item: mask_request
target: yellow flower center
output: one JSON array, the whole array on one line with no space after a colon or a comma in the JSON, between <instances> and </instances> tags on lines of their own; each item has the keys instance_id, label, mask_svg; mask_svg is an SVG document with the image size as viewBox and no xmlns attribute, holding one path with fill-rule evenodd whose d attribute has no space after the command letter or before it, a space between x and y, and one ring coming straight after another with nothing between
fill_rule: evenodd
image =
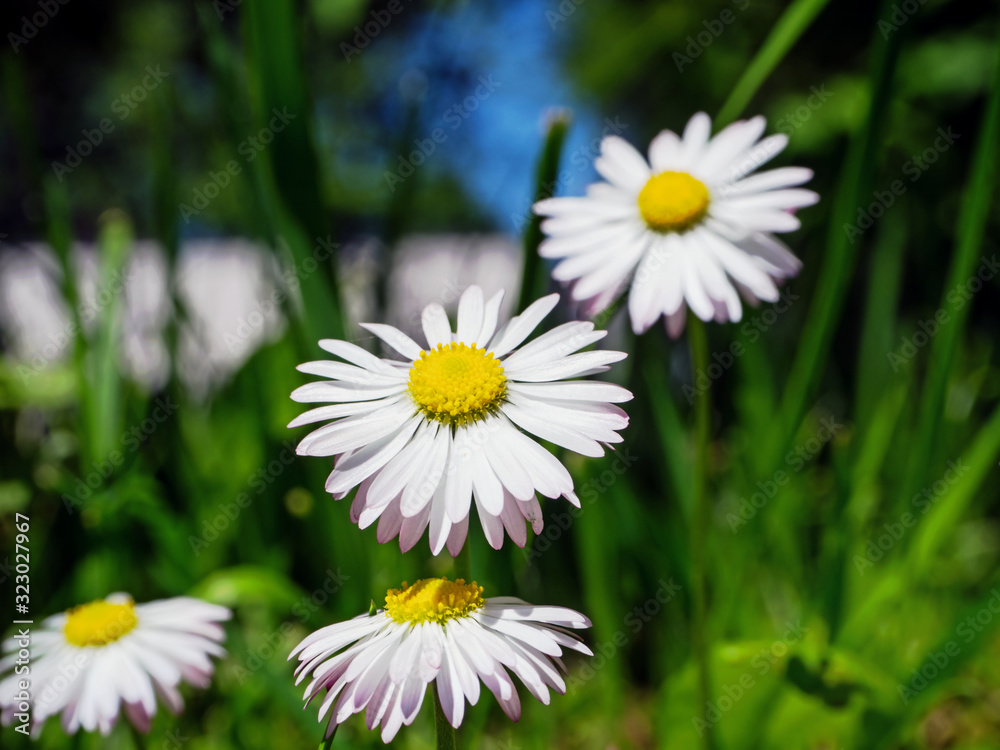
<instances>
[{"instance_id":1,"label":"yellow flower center","mask_svg":"<svg viewBox=\"0 0 1000 750\"><path fill-rule=\"evenodd\" d=\"M638 203L642 217L651 229L661 232L681 232L691 228L703 218L708 208L710 197L708 189L701 181L687 173L668 171L653 176L646 184L639 194Z\"/></svg>"},{"instance_id":2,"label":"yellow flower center","mask_svg":"<svg viewBox=\"0 0 1000 750\"><path fill-rule=\"evenodd\" d=\"M464 424L478 420L495 411L506 395L506 379L501 363L483 349L461 343L452 343L448 345L440 344L433 350L421 352L420 359L414 362L409 375L408 390L414 401L427 416L446 424Z\"/></svg>"},{"instance_id":3,"label":"yellow flower center","mask_svg":"<svg viewBox=\"0 0 1000 750\"><path fill-rule=\"evenodd\" d=\"M114 604L101 600L70 609L64 628L65 638L69 643L79 647L92 646L105 646L117 640L135 628L138 623L133 602Z\"/></svg>"},{"instance_id":4,"label":"yellow flower center","mask_svg":"<svg viewBox=\"0 0 1000 750\"><path fill-rule=\"evenodd\" d=\"M481 596L483 589L475 581L467 585L463 579L452 582L445 578L420 580L409 586L405 581L402 589L392 589L387 592L385 602L386 615L398 623L406 623L417 624L425 622L434 622L442 624L448 620L464 617L481 608L487 601Z\"/></svg>"}]
</instances>

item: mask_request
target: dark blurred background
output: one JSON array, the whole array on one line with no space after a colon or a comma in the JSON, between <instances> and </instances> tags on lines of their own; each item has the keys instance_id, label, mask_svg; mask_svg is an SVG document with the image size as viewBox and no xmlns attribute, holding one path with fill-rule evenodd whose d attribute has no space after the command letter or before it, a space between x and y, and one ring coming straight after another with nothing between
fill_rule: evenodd
<instances>
[{"instance_id":1,"label":"dark blurred background","mask_svg":"<svg viewBox=\"0 0 1000 750\"><path fill-rule=\"evenodd\" d=\"M0 129L0 561L13 549L13 513L32 516L32 606L39 617L121 589L143 600L191 592L237 608L226 661L211 692L193 695L184 718L158 717L150 747L308 747L320 738L311 710L303 715L284 656L305 632L359 612L405 578L448 571L421 543L405 557L349 524L347 506L324 495L325 462L292 458L296 363L320 357L316 339L343 336L373 347L356 323L383 319L413 331L422 305L437 299L452 307L467 284L508 289L507 313L515 312L531 205L539 191L582 195L602 136L617 133L642 149L660 129L680 130L696 110L716 115L788 8L819 13L742 110L730 104L729 117L761 114L791 141L774 165L807 165L822 199L787 240L806 265L787 313L711 330L713 353L743 341L749 353L713 383L715 525L711 618L719 691L749 671L758 686L715 722L721 748L1000 747L1000 682L996 635L985 637L914 705L900 701L898 687L995 583L999 553L997 279L966 284L997 251L996 193L975 192L990 207L979 231L961 212L977 159L988 158L986 182L996 179L996 149L977 147L996 80L997 4L931 0L922 3L587 0L369 3L364 0L137 2L15 1L0 6L2 82ZM686 505L690 364L685 346L655 331L636 343L620 315L601 322L634 356L618 377L636 392L622 473L614 455L592 463L565 458L595 500L576 521L528 550L490 551L473 532L473 572L494 591L583 609L596 621L590 644L606 646L603 662L574 662L571 693L548 708L527 703L523 724L511 727L486 697L459 734L467 747L691 747L697 740L688 629L691 604ZM854 561L907 501L962 456L972 463L973 480L948 489L919 539L902 543L870 574ZM803 445L807 456L788 487L739 533L727 519ZM954 351L914 338L940 309L963 311ZM786 375L811 344L821 350L799 408L786 406ZM538 184L547 137L568 122L556 184ZM430 748L434 733L427 709L398 745ZM946 357L940 403L921 417L935 358ZM674 580L682 592L647 618L628 619ZM353 719L337 739L343 747L381 744ZM822 418L835 418L848 429L809 448ZM128 748L128 734L71 745ZM51 721L41 746L71 747ZM562 504L548 502L547 526L562 529ZM963 242L972 273L955 260Z\"/></svg>"}]
</instances>

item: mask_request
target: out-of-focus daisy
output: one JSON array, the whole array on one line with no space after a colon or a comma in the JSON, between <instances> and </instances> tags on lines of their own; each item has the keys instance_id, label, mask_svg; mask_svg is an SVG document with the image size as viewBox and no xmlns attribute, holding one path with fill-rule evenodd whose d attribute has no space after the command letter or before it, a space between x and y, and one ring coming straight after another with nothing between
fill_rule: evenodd
<instances>
[{"instance_id":1,"label":"out-of-focus daisy","mask_svg":"<svg viewBox=\"0 0 1000 750\"><path fill-rule=\"evenodd\" d=\"M223 656L224 630L218 623L231 617L229 609L191 598L181 597L136 605L128 595L116 594L45 619L42 628L30 632L30 644L15 636L3 642L5 655L0 662L0 673L14 669L21 648L30 649L30 700L33 732L38 734L48 717L61 714L63 730L71 734L80 729L109 734L122 711L137 730L147 732L156 710L158 697L174 715L184 708L178 688L182 681L203 689L208 686L214 668L210 656ZM10 724L16 713L25 713L20 681L26 678L14 672L0 681L0 707L4 726Z\"/></svg>"},{"instance_id":2,"label":"out-of-focus daisy","mask_svg":"<svg viewBox=\"0 0 1000 750\"><path fill-rule=\"evenodd\" d=\"M387 592L384 609L320 629L303 640L288 658L298 657L297 685L308 675L312 678L305 692L306 705L320 695L319 720L329 715L327 736L351 715L364 711L369 730L380 724L383 742L389 743L403 724L410 725L421 708L427 686L434 681L445 717L455 729L462 723L466 701L474 706L480 697L480 681L494 694L507 716L516 722L520 717L520 700L508 670L514 673L537 699L548 705L550 688L563 695L566 689L562 651L564 647L590 656L592 652L566 628L587 628L592 624L583 614L561 607L532 605L513 597L482 598L482 586L444 579L424 579Z\"/></svg>"},{"instance_id":3,"label":"out-of-focus daisy","mask_svg":"<svg viewBox=\"0 0 1000 750\"><path fill-rule=\"evenodd\" d=\"M766 126L763 116L730 124L712 139L709 116L699 113L690 118L682 137L664 130L649 145L649 161L618 135L604 137L595 167L606 181L589 185L586 197L549 198L534 205L536 213L548 217L541 226L548 237L539 248L542 257L561 259L552 272L556 280L573 283L572 299L585 302L590 315L605 309L630 282L628 308L634 331L642 334L663 314L672 336L681 334L687 305L701 320L738 321L742 314L740 293L752 304L778 299L775 281L796 275L802 263L772 233L793 231L801 225L793 210L816 203L818 195L797 187L812 178L812 170L790 166L752 174L787 146L788 137L779 133L760 140Z\"/></svg>"},{"instance_id":4,"label":"out-of-focus daisy","mask_svg":"<svg viewBox=\"0 0 1000 750\"><path fill-rule=\"evenodd\" d=\"M604 371L627 355L613 351L576 352L604 337L590 322L567 322L520 346L557 303L558 295L544 297L496 331L503 291L486 301L479 286L469 286L460 299L455 333L441 304L429 304L421 315L427 350L396 328L381 324L362 324L405 359L382 359L349 342L323 339L319 346L345 361L309 362L297 369L330 379L297 388L291 397L300 402L334 402L302 414L289 427L335 419L302 439L297 448L299 455L338 456L325 488L338 500L358 486L350 515L363 529L378 520L377 538L381 544L398 536L402 551L410 550L429 525L430 547L436 555L446 546L456 556L464 544L473 499L488 543L500 549L506 531L519 547L526 543L526 518L538 534L543 523L535 491L551 498L562 496L579 507L569 472L557 459L524 431L586 456L603 456L604 444L617 443L629 419L615 404L631 399L631 393L617 385L599 382L561 381Z\"/></svg>"}]
</instances>

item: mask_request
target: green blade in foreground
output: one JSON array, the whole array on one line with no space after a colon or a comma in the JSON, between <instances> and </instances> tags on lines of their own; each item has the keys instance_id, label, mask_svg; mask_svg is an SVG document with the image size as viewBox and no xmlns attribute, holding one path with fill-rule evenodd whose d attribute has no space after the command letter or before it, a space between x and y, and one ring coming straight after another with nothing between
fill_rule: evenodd
<instances>
[{"instance_id":1,"label":"green blade in foreground","mask_svg":"<svg viewBox=\"0 0 1000 750\"><path fill-rule=\"evenodd\" d=\"M248 0L244 4L243 24L247 54L247 66L256 126L273 132L273 141L259 153L270 165L274 185L273 198L279 206L279 226L290 250L301 284L306 335L315 340L324 337L344 337L344 324L340 306L334 260L326 248L331 244L322 196L322 185L318 168L319 158L313 143L311 124L312 109L299 43L300 19L295 3L290 0ZM326 268L327 274L314 272L317 259L319 268Z\"/></svg>"},{"instance_id":2,"label":"green blade in foreground","mask_svg":"<svg viewBox=\"0 0 1000 750\"><path fill-rule=\"evenodd\" d=\"M569 113L559 112L550 121L543 151L537 167L534 203L552 196L557 182L562 149L571 120ZM542 217L532 213L524 237L524 262L521 286L517 311L523 310L534 300L544 295L546 284L543 273L544 269L537 251L544 237L541 228Z\"/></svg>"},{"instance_id":3,"label":"green blade in foreground","mask_svg":"<svg viewBox=\"0 0 1000 750\"><path fill-rule=\"evenodd\" d=\"M972 159L972 173L964 197L957 230L957 247L943 291L939 309L950 311L950 320L941 326L930 350L927 379L922 394L919 419L912 450L910 466L903 489L896 502L900 507L921 487L930 463L944 407L947 385L953 369L959 340L963 332L971 305L964 305L957 309L948 303L948 297L956 287L965 283L973 276L985 235L991 200L997 177L996 159L1000 145L1000 55L990 97Z\"/></svg>"},{"instance_id":4,"label":"green blade in foreground","mask_svg":"<svg viewBox=\"0 0 1000 750\"><path fill-rule=\"evenodd\" d=\"M738 118L757 91L820 12L827 4L829 0L796 0L786 10L774 26L761 48L747 67L730 94L716 118L717 127L724 125Z\"/></svg>"},{"instance_id":5,"label":"green blade in foreground","mask_svg":"<svg viewBox=\"0 0 1000 750\"><path fill-rule=\"evenodd\" d=\"M864 126L851 140L835 198L822 267L818 276L820 280L809 310L798 350L787 381L780 411L781 425L777 444L772 446L774 456L780 456L793 439L828 357L835 329L847 298L847 289L859 244L855 243L856 237L845 231L852 223L862 195L869 191L886 114L889 106L891 82L897 61L901 34L893 34L886 39L877 29L873 35L874 54L871 77L871 99ZM884 1L881 7L888 8L890 2Z\"/></svg>"}]
</instances>

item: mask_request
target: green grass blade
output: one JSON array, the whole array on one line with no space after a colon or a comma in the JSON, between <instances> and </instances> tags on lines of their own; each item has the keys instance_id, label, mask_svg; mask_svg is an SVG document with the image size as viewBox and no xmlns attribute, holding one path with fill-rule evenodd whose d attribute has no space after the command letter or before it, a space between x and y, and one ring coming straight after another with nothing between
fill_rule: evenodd
<instances>
[{"instance_id":1,"label":"green grass blade","mask_svg":"<svg viewBox=\"0 0 1000 750\"><path fill-rule=\"evenodd\" d=\"M751 61L738 81L718 114L716 122L717 126L725 125L739 117L759 88L830 0L795 0L785 11L773 27L763 45Z\"/></svg>"},{"instance_id":2,"label":"green grass blade","mask_svg":"<svg viewBox=\"0 0 1000 750\"><path fill-rule=\"evenodd\" d=\"M656 344L654 337L652 333L635 339L638 349L635 359L639 363L636 381L640 376L650 401L651 415L655 426L662 457L662 467L673 493L673 500L679 507L685 519L690 520L694 505L692 461L693 456L688 444L686 429L666 382L668 366L660 346Z\"/></svg>"},{"instance_id":3,"label":"green grass blade","mask_svg":"<svg viewBox=\"0 0 1000 750\"><path fill-rule=\"evenodd\" d=\"M851 140L833 206L823 264L818 276L820 280L810 307L796 357L787 382L781 407L782 444L778 453L782 453L793 438L828 356L836 325L847 297L847 289L859 244L853 244L843 226L852 224L862 195L868 194L880 145L883 125L890 101L889 93L898 55L900 34L890 35L887 40L877 29L873 36L874 53L870 87L871 93L869 108L862 128Z\"/></svg>"},{"instance_id":4,"label":"green grass blade","mask_svg":"<svg viewBox=\"0 0 1000 750\"><path fill-rule=\"evenodd\" d=\"M86 378L89 382L92 401L90 413L90 443L93 458L103 462L113 451L118 448L124 420L124 409L122 385L118 364L118 347L120 346L125 289L125 267L131 253L133 240L131 223L125 213L112 209L101 217L102 224L98 241L99 261L98 309L96 327L87 355ZM100 305L103 297L108 299L107 304Z\"/></svg>"},{"instance_id":5,"label":"green grass blade","mask_svg":"<svg viewBox=\"0 0 1000 750\"><path fill-rule=\"evenodd\" d=\"M293 262L297 268L308 269L314 262L318 244L329 236L329 227L324 207L318 155L314 146L311 123L312 109L300 47L300 15L293 0L248 0L243 6L243 22L249 79L256 126L273 130L273 141L259 153L270 166L274 184L273 200L280 206L279 217L282 234L290 249ZM310 339L344 336L344 322L339 299L334 258L318 264L329 273L307 272L300 281L305 312L304 326Z\"/></svg>"},{"instance_id":6,"label":"green grass blade","mask_svg":"<svg viewBox=\"0 0 1000 750\"><path fill-rule=\"evenodd\" d=\"M949 311L950 318L947 324L942 324L930 350L927 378L923 390L909 468L898 502L902 504L916 492L926 478L928 466L931 462L943 410L947 386L955 361L958 344L963 333L971 304L956 308L947 301L953 289L973 277L983 243L997 177L996 162L1000 138L1000 56L998 62L990 97L972 159L972 173L964 196L957 229L957 249L952 261L939 309Z\"/></svg>"},{"instance_id":7,"label":"green grass blade","mask_svg":"<svg viewBox=\"0 0 1000 750\"><path fill-rule=\"evenodd\" d=\"M536 171L536 185L534 202L540 201L553 195L558 177L561 154L571 120L569 113L559 112L551 118L542 153ZM542 218L531 212L524 237L524 261L521 287L517 310L523 310L534 300L544 295L547 285L543 263L538 253L538 249L544 237L541 228Z\"/></svg>"},{"instance_id":8,"label":"green grass blade","mask_svg":"<svg viewBox=\"0 0 1000 750\"><path fill-rule=\"evenodd\" d=\"M950 539L955 539L955 529L974 500L987 477L994 468L1000 449L1000 408L996 408L989 420L978 433L974 441L957 463L959 467L956 471L959 477L949 488L943 496L936 498L933 506L929 506L916 531L910 553L915 577L919 578L928 572L936 553Z\"/></svg>"},{"instance_id":9,"label":"green grass blade","mask_svg":"<svg viewBox=\"0 0 1000 750\"><path fill-rule=\"evenodd\" d=\"M891 351L897 325L897 315L904 250L907 240L907 225L902 211L887 213L882 222L871 257L868 290L856 374L857 385L854 418L854 428L864 435L885 389L892 368L885 353Z\"/></svg>"}]
</instances>

